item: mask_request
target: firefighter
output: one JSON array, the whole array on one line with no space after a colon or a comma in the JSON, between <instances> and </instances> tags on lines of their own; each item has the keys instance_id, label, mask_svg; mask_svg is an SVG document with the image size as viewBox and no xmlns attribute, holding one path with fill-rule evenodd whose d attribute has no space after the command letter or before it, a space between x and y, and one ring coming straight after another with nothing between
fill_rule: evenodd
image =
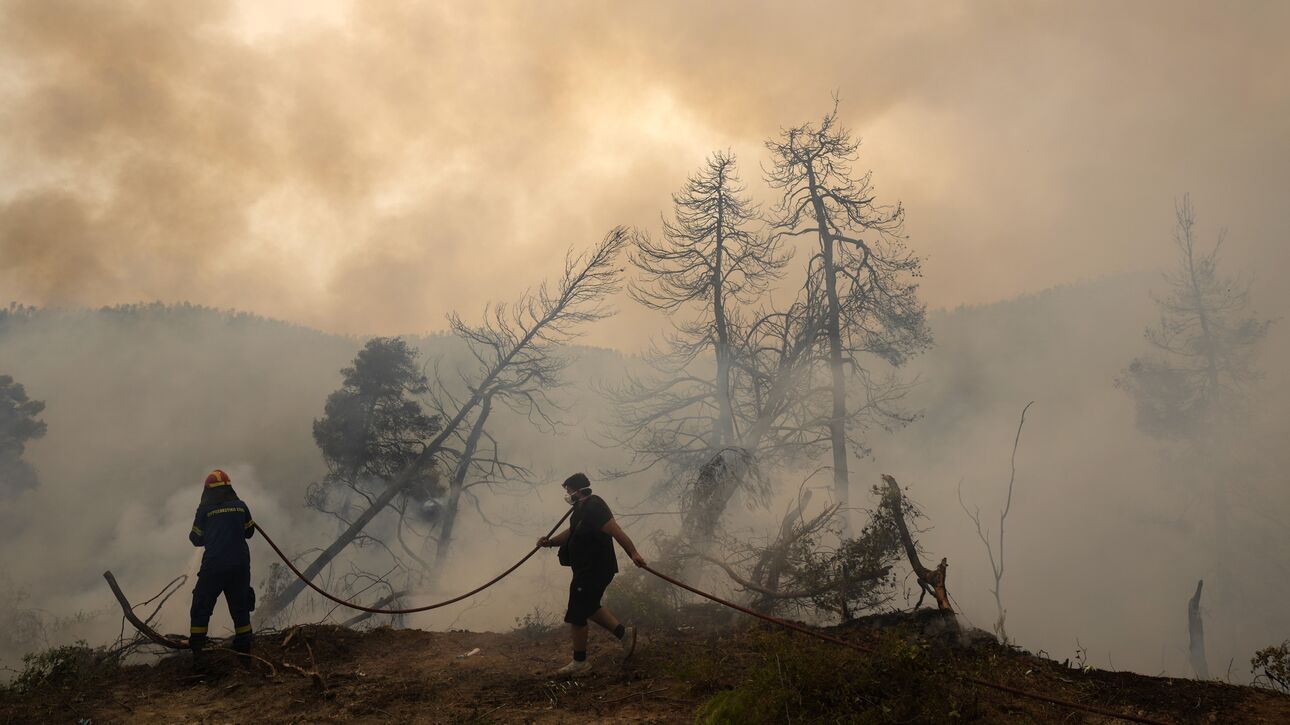
<instances>
[{"instance_id":1,"label":"firefighter","mask_svg":"<svg viewBox=\"0 0 1290 725\"><path fill-rule=\"evenodd\" d=\"M234 626L234 651L250 654L252 643L251 613L254 608L254 595L250 582L250 556L247 542L254 534L255 526L249 509L233 490L230 477L223 470L215 469L205 479L204 488L189 538L193 545L205 549L193 594L191 610L190 646L192 650L194 669L204 669L203 650L207 642L209 621L218 597L223 592Z\"/></svg>"},{"instance_id":2,"label":"firefighter","mask_svg":"<svg viewBox=\"0 0 1290 725\"><path fill-rule=\"evenodd\" d=\"M559 547L560 564L572 567L569 601L564 621L570 625L573 659L555 674L562 676L572 676L584 673L591 667L587 659L588 621L593 621L610 632L620 641L624 659L631 655L635 647L636 629L621 623L610 610L601 605L601 598L618 570L613 544L615 539L639 568L647 563L630 538L617 523L605 501L592 493L589 480L584 473L576 473L563 482L567 502L574 506L569 528L550 538L543 537L538 540L538 546Z\"/></svg>"}]
</instances>

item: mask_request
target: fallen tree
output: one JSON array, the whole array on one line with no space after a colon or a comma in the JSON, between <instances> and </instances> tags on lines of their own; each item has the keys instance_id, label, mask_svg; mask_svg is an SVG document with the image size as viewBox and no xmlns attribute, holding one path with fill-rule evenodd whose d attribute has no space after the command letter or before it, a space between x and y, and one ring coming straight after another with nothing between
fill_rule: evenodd
<instances>
[{"instance_id":1,"label":"fallen tree","mask_svg":"<svg viewBox=\"0 0 1290 725\"><path fill-rule=\"evenodd\" d=\"M105 571L103 575L116 599L121 607L124 617L142 636L156 644L172 649L189 649L187 639L173 639L156 632L150 625L135 614L132 606L120 588L113 574L109 571Z\"/></svg>"},{"instance_id":2,"label":"fallen tree","mask_svg":"<svg viewBox=\"0 0 1290 725\"><path fill-rule=\"evenodd\" d=\"M841 505L835 504L808 518L802 514L802 508L810 499L809 491L798 499L784 518L776 536L767 546L748 545L732 547L737 563L701 553L699 558L717 566L740 588L751 595L749 607L767 614L786 609L815 609L831 612L846 621L856 609L877 604L884 600L883 583L889 584L890 565L885 562L897 551L892 547L882 547L873 536L862 535L858 540L843 540L836 549L824 549L819 539L825 534L836 534L840 528L838 513ZM741 573L736 567L750 565L751 573ZM862 561L875 555L880 561L875 564Z\"/></svg>"},{"instance_id":3,"label":"fallen tree","mask_svg":"<svg viewBox=\"0 0 1290 725\"><path fill-rule=\"evenodd\" d=\"M366 527L426 471L480 417L479 410L494 398L509 399L516 405L535 407L537 418L546 416L539 408L545 400L545 389L557 385L568 360L557 353L555 347L574 338L577 326L609 316L604 300L619 289L620 270L614 262L630 237L627 228L619 227L611 230L593 250L583 255L568 254L563 275L553 289L545 285L525 295L512 305L498 305L486 312L485 320L477 326L469 325L454 314L449 317L454 333L465 342L478 364L474 376L462 375L468 394L451 410L442 411L443 426L414 459L405 465L331 543L321 551L302 573L310 581L363 533ZM255 620L264 623L286 608L306 587L304 580L295 579L261 605Z\"/></svg>"}]
</instances>

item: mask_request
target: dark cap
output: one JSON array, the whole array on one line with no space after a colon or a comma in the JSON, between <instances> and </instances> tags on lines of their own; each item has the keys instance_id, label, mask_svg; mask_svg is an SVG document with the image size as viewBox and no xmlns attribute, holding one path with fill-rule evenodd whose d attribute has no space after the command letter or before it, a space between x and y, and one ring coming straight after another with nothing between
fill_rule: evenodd
<instances>
[{"instance_id":1,"label":"dark cap","mask_svg":"<svg viewBox=\"0 0 1290 725\"><path fill-rule=\"evenodd\" d=\"M583 473L579 472L574 474L566 479L562 485L567 489L578 490L590 488L591 484L587 476Z\"/></svg>"}]
</instances>

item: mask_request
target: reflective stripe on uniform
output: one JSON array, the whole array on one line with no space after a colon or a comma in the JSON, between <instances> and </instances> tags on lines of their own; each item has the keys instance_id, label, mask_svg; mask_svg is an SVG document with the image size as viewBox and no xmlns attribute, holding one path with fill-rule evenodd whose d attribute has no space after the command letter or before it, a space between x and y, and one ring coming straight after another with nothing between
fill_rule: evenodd
<instances>
[{"instance_id":1,"label":"reflective stripe on uniform","mask_svg":"<svg viewBox=\"0 0 1290 725\"><path fill-rule=\"evenodd\" d=\"M200 536L203 535L203 531L199 527L195 526L192 527L192 532Z\"/></svg>"},{"instance_id":2,"label":"reflective stripe on uniform","mask_svg":"<svg viewBox=\"0 0 1290 725\"><path fill-rule=\"evenodd\" d=\"M190 629L190 634L206 634L208 630L208 626L192 626Z\"/></svg>"},{"instance_id":3,"label":"reflective stripe on uniform","mask_svg":"<svg viewBox=\"0 0 1290 725\"><path fill-rule=\"evenodd\" d=\"M249 520L244 524L244 529L253 527L255 524L253 520Z\"/></svg>"},{"instance_id":4,"label":"reflective stripe on uniform","mask_svg":"<svg viewBox=\"0 0 1290 725\"><path fill-rule=\"evenodd\" d=\"M252 626L248 624L249 625L240 626L235 629L235 634L247 634L252 632Z\"/></svg>"}]
</instances>

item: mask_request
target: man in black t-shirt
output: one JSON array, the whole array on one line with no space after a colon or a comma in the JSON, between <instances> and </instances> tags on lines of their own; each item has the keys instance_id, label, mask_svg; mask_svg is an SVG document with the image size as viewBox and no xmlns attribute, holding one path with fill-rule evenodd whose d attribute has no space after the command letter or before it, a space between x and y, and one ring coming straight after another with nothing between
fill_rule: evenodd
<instances>
[{"instance_id":1,"label":"man in black t-shirt","mask_svg":"<svg viewBox=\"0 0 1290 725\"><path fill-rule=\"evenodd\" d=\"M612 541L617 540L637 566L645 566L645 561L630 538L617 523L605 501L592 493L589 480L584 473L577 473L565 480L566 500L575 507L570 519L569 528L552 537L539 539L538 546L560 546L560 561L573 569L568 606L564 621L570 624L573 649L573 660L556 672L567 677L585 672L590 668L586 655L588 636L588 620L596 622L621 641L625 660L635 649L636 628L623 625L609 610L601 605L601 597L618 570Z\"/></svg>"}]
</instances>

